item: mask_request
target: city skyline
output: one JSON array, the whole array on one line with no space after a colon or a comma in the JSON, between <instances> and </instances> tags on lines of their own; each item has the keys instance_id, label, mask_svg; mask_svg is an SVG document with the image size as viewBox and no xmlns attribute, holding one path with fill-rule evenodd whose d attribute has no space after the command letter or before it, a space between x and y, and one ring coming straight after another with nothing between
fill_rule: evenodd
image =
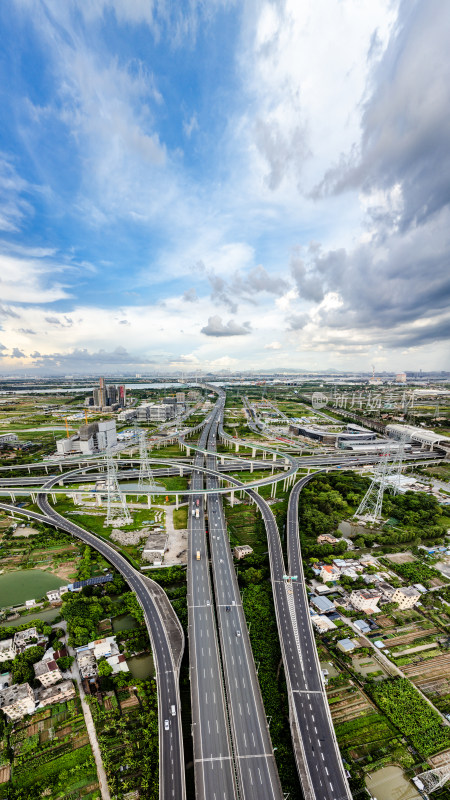
<instances>
[{"instance_id":1,"label":"city skyline","mask_svg":"<svg viewBox=\"0 0 450 800\"><path fill-rule=\"evenodd\" d=\"M69 0L15 0L0 7L4 57L0 65L3 106L0 157L0 375L159 373L232 370L326 370L391 372L449 370L449 205L448 166L450 59L446 42L450 7L434 0L356 2L220 2L179 4L101 0L87 4Z\"/></svg>"}]
</instances>

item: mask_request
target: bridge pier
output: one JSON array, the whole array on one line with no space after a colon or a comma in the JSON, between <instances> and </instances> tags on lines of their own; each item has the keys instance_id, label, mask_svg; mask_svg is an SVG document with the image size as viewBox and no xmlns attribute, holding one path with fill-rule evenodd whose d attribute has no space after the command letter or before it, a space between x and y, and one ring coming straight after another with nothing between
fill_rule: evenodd
<instances>
[{"instance_id":1,"label":"bridge pier","mask_svg":"<svg viewBox=\"0 0 450 800\"><path fill-rule=\"evenodd\" d=\"M237 442L235 442L235 452L238 453L239 451L239 443Z\"/></svg>"},{"instance_id":2,"label":"bridge pier","mask_svg":"<svg viewBox=\"0 0 450 800\"><path fill-rule=\"evenodd\" d=\"M271 498L273 498L276 496L276 492L277 484L275 481L271 486Z\"/></svg>"},{"instance_id":3,"label":"bridge pier","mask_svg":"<svg viewBox=\"0 0 450 800\"><path fill-rule=\"evenodd\" d=\"M181 465L179 468L179 474L181 478L183 475L183 468Z\"/></svg>"},{"instance_id":4,"label":"bridge pier","mask_svg":"<svg viewBox=\"0 0 450 800\"><path fill-rule=\"evenodd\" d=\"M48 473L48 467L49 466L45 465L45 471L47 475Z\"/></svg>"},{"instance_id":5,"label":"bridge pier","mask_svg":"<svg viewBox=\"0 0 450 800\"><path fill-rule=\"evenodd\" d=\"M256 454L256 448L253 447L252 450L252 458L255 458Z\"/></svg>"},{"instance_id":6,"label":"bridge pier","mask_svg":"<svg viewBox=\"0 0 450 800\"><path fill-rule=\"evenodd\" d=\"M253 473L254 469L254 463L255 462L251 461L250 466L250 473Z\"/></svg>"},{"instance_id":7,"label":"bridge pier","mask_svg":"<svg viewBox=\"0 0 450 800\"><path fill-rule=\"evenodd\" d=\"M234 492L233 490L230 494L230 504L232 508L234 505Z\"/></svg>"},{"instance_id":8,"label":"bridge pier","mask_svg":"<svg viewBox=\"0 0 450 800\"><path fill-rule=\"evenodd\" d=\"M179 496L177 493L175 497L176 503L175 501L176 509L177 511L179 507Z\"/></svg>"},{"instance_id":9,"label":"bridge pier","mask_svg":"<svg viewBox=\"0 0 450 800\"><path fill-rule=\"evenodd\" d=\"M152 495L151 497L150 493L147 497L147 502L148 508L151 508Z\"/></svg>"},{"instance_id":10,"label":"bridge pier","mask_svg":"<svg viewBox=\"0 0 450 800\"><path fill-rule=\"evenodd\" d=\"M56 494L52 493L51 496L51 497L53 504L56 504L57 500L56 499Z\"/></svg>"},{"instance_id":11,"label":"bridge pier","mask_svg":"<svg viewBox=\"0 0 450 800\"><path fill-rule=\"evenodd\" d=\"M275 462L277 457L276 453L273 453L273 462Z\"/></svg>"}]
</instances>

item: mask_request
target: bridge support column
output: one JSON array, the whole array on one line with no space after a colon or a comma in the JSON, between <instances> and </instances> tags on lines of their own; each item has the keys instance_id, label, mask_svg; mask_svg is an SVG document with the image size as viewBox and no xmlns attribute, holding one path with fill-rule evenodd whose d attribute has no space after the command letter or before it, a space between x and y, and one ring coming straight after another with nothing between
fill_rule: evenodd
<instances>
[{"instance_id":1,"label":"bridge support column","mask_svg":"<svg viewBox=\"0 0 450 800\"><path fill-rule=\"evenodd\" d=\"M60 480L59 482L58 480L58 485L61 487L64 485L62 480Z\"/></svg>"},{"instance_id":2,"label":"bridge support column","mask_svg":"<svg viewBox=\"0 0 450 800\"><path fill-rule=\"evenodd\" d=\"M180 466L179 469L179 474L181 478L183 475L183 467Z\"/></svg>"},{"instance_id":3,"label":"bridge support column","mask_svg":"<svg viewBox=\"0 0 450 800\"><path fill-rule=\"evenodd\" d=\"M15 495L12 493L10 493L11 503L15 503Z\"/></svg>"},{"instance_id":4,"label":"bridge support column","mask_svg":"<svg viewBox=\"0 0 450 800\"><path fill-rule=\"evenodd\" d=\"M62 465L63 464L59 463L59 470L60 472L64 471L62 469Z\"/></svg>"},{"instance_id":5,"label":"bridge support column","mask_svg":"<svg viewBox=\"0 0 450 800\"><path fill-rule=\"evenodd\" d=\"M224 465L225 461L224 457L222 455L220 458L220 462L222 466Z\"/></svg>"},{"instance_id":6,"label":"bridge support column","mask_svg":"<svg viewBox=\"0 0 450 800\"><path fill-rule=\"evenodd\" d=\"M251 461L250 468L250 473L253 473L254 469L254 463L255 462Z\"/></svg>"},{"instance_id":7,"label":"bridge support column","mask_svg":"<svg viewBox=\"0 0 450 800\"><path fill-rule=\"evenodd\" d=\"M272 483L271 488L271 496L273 499L276 495L276 489L277 485L276 483Z\"/></svg>"},{"instance_id":8,"label":"bridge support column","mask_svg":"<svg viewBox=\"0 0 450 800\"><path fill-rule=\"evenodd\" d=\"M179 505L179 497L178 493L175 497L176 503L175 501L176 508L178 511Z\"/></svg>"},{"instance_id":9,"label":"bridge support column","mask_svg":"<svg viewBox=\"0 0 450 800\"><path fill-rule=\"evenodd\" d=\"M252 458L255 458L256 454L256 448L252 448Z\"/></svg>"},{"instance_id":10,"label":"bridge support column","mask_svg":"<svg viewBox=\"0 0 450 800\"><path fill-rule=\"evenodd\" d=\"M207 496L208 495L204 494L204 507L206 510L207 500Z\"/></svg>"},{"instance_id":11,"label":"bridge support column","mask_svg":"<svg viewBox=\"0 0 450 800\"><path fill-rule=\"evenodd\" d=\"M277 457L276 453L273 453L273 462L275 462Z\"/></svg>"},{"instance_id":12,"label":"bridge support column","mask_svg":"<svg viewBox=\"0 0 450 800\"><path fill-rule=\"evenodd\" d=\"M230 494L230 504L232 508L234 505L234 492L233 490Z\"/></svg>"},{"instance_id":13,"label":"bridge support column","mask_svg":"<svg viewBox=\"0 0 450 800\"><path fill-rule=\"evenodd\" d=\"M48 467L49 466L45 465L45 471L47 475L48 473Z\"/></svg>"},{"instance_id":14,"label":"bridge support column","mask_svg":"<svg viewBox=\"0 0 450 800\"><path fill-rule=\"evenodd\" d=\"M51 497L53 504L56 504L57 500L56 499L56 494L52 493L51 496Z\"/></svg>"},{"instance_id":15,"label":"bridge support column","mask_svg":"<svg viewBox=\"0 0 450 800\"><path fill-rule=\"evenodd\" d=\"M186 447L186 454L189 458L190 454L190 448L188 447Z\"/></svg>"},{"instance_id":16,"label":"bridge support column","mask_svg":"<svg viewBox=\"0 0 450 800\"><path fill-rule=\"evenodd\" d=\"M149 494L147 497L147 502L148 508L151 508L152 496Z\"/></svg>"},{"instance_id":17,"label":"bridge support column","mask_svg":"<svg viewBox=\"0 0 450 800\"><path fill-rule=\"evenodd\" d=\"M239 452L239 443L237 442L235 442L235 451L236 453Z\"/></svg>"}]
</instances>

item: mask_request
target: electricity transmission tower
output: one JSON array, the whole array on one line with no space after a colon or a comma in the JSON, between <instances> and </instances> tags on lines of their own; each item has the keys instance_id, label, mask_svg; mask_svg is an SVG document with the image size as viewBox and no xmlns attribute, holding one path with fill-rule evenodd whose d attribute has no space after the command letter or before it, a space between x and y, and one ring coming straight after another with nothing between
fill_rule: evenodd
<instances>
[{"instance_id":1,"label":"electricity transmission tower","mask_svg":"<svg viewBox=\"0 0 450 800\"><path fill-rule=\"evenodd\" d=\"M106 525L128 525L132 524L132 518L128 509L126 499L121 490L117 476L116 466L111 451L108 451L106 460L107 466L107 510Z\"/></svg>"},{"instance_id":2,"label":"electricity transmission tower","mask_svg":"<svg viewBox=\"0 0 450 800\"><path fill-rule=\"evenodd\" d=\"M145 430L139 430L140 467L138 485L138 489L153 489L158 490L158 487L155 482L148 455L147 442L146 434Z\"/></svg>"},{"instance_id":3,"label":"electricity transmission tower","mask_svg":"<svg viewBox=\"0 0 450 800\"><path fill-rule=\"evenodd\" d=\"M375 469L372 482L364 497L355 513L354 517L359 517L364 516L370 521L374 522L381 517L383 499L384 493L388 488L392 490L395 495L400 490L402 469L405 451L405 437L398 442L398 448L392 455L389 448L381 457Z\"/></svg>"},{"instance_id":4,"label":"electricity transmission tower","mask_svg":"<svg viewBox=\"0 0 450 800\"><path fill-rule=\"evenodd\" d=\"M450 760L440 766L422 773L416 777L424 784L424 791L428 794L443 787L450 777Z\"/></svg>"}]
</instances>

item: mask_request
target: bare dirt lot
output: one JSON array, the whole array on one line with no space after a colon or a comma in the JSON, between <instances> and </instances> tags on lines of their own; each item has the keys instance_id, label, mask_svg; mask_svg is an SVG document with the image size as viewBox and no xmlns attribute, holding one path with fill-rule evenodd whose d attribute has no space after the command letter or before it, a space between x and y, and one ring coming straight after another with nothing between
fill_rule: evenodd
<instances>
[{"instance_id":1,"label":"bare dirt lot","mask_svg":"<svg viewBox=\"0 0 450 800\"><path fill-rule=\"evenodd\" d=\"M417 560L408 550L407 552L401 553L387 554L385 557L391 561L396 564L400 564L411 563Z\"/></svg>"}]
</instances>

